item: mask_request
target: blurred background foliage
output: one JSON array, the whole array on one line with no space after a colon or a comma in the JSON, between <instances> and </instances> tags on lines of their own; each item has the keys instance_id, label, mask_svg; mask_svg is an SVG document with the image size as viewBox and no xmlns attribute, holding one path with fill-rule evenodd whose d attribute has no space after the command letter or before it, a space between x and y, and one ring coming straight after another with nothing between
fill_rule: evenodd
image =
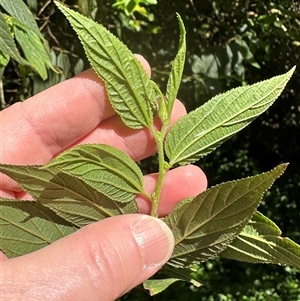
<instances>
[{"instance_id":1,"label":"blurred background foliage","mask_svg":"<svg viewBox=\"0 0 300 301\"><path fill-rule=\"evenodd\" d=\"M259 210L277 223L285 235L300 243L300 101L300 1L286 0L263 1L255 0L217 0L213 1L195 0L156 1L150 0L64 0L65 4L103 24L114 33L134 52L144 55L152 67L152 76L161 86L165 85L171 62L177 51L179 32L175 12L181 15L187 29L187 58L179 97L190 111L217 94L237 86L254 83L285 72L293 66L298 65L296 72L281 96L270 109L245 129L198 163L208 176L209 186L222 182L252 175L268 170L282 162L290 162L287 172L276 183L261 204ZM21 19L27 11L16 17L6 6L18 3L22 0L0 0L1 13L0 24L0 39L8 32L15 44L0 46L0 95L2 108L23 100L67 78L74 76L89 66L79 41L68 23L50 0L23 0L35 19ZM205 285L197 288L185 283L176 284L157 296L151 297L139 290L135 290L124 296L121 300L188 300L227 301L240 300L255 301L300 300L300 272L293 268L268 265L254 265L217 258L198 267L193 275ZM148 171L155 170L150 159L142 164ZM40 45L34 58L28 44ZM23 43L30 38L31 42Z\"/></svg>"}]
</instances>

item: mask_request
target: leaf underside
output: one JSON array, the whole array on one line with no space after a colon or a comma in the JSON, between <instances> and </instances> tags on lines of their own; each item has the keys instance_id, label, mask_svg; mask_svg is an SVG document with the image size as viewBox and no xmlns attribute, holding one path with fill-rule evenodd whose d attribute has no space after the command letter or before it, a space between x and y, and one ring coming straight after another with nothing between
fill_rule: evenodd
<instances>
[{"instance_id":1,"label":"leaf underside","mask_svg":"<svg viewBox=\"0 0 300 301\"><path fill-rule=\"evenodd\" d=\"M72 233L76 230L74 226L70 224L58 216L51 210L33 201L23 201L4 199L0 199L0 229L0 249L9 257L14 257L26 254L37 250L48 245L57 240Z\"/></svg>"},{"instance_id":2,"label":"leaf underside","mask_svg":"<svg viewBox=\"0 0 300 301\"><path fill-rule=\"evenodd\" d=\"M111 216L138 212L134 199L137 193L146 194L143 188L143 174L134 161L124 153L108 145L79 145L63 153L45 166L17 166L0 164L0 171L17 181L24 190L33 197L34 201L19 201L0 198L0 249L4 251L8 257L14 257L35 251L71 233L84 226ZM253 177L225 183L213 187L193 198L179 204L164 220L173 232L175 239L175 248L170 260L159 272L171 278L145 280L144 286L152 296L162 291L176 281L186 280L197 286L202 285L191 277L189 267L218 255L228 258L256 263L261 262L291 265L300 268L300 246L288 239L280 236L281 232L274 223L256 211L264 193L285 170L287 164L282 164L270 171ZM201 107L183 117L173 125L165 140L165 150L170 166L177 164L183 165L191 163L208 154L230 137L245 127L254 119L268 108L280 94L293 73L294 68L287 73L253 85L237 88L215 97ZM70 9L56 2L56 4L69 21L79 37L92 67L104 82L110 103L126 125L136 130L146 127L153 129L153 114L157 108L156 99L157 87L149 78L141 64L127 47L117 38L101 25ZM180 84L186 52L185 28L179 15L180 37L178 52L173 62L167 86L166 97L167 113L170 117L172 109ZM19 55L4 18L0 13L0 23L7 26L0 31L5 34L0 51L22 62L26 62ZM26 33L20 27L16 32L16 37L26 54ZM35 26L30 19L26 25L35 31ZM41 75L46 70L37 70ZM5 0L8 6L11 1ZM37 42L32 39L30 43ZM34 57L35 53L29 53Z\"/></svg>"},{"instance_id":3,"label":"leaf underside","mask_svg":"<svg viewBox=\"0 0 300 301\"><path fill-rule=\"evenodd\" d=\"M295 68L293 68L285 74L248 86L235 88L225 93L216 96L200 107L186 115L177 121L170 130L166 138L165 145L166 154L170 161L171 167L176 163L183 165L191 163L196 161L213 151L217 147L233 135L245 127L258 116L266 110L276 99L280 94L293 73Z\"/></svg>"},{"instance_id":4,"label":"leaf underside","mask_svg":"<svg viewBox=\"0 0 300 301\"><path fill-rule=\"evenodd\" d=\"M103 26L84 16L56 2L56 4L68 20L79 37L84 48L86 54L93 68L105 84L106 89L110 102L125 124L130 127L135 129L152 126L153 120L153 109L156 99L155 90L146 72L140 63L129 49L116 37Z\"/></svg>"},{"instance_id":5,"label":"leaf underside","mask_svg":"<svg viewBox=\"0 0 300 301\"><path fill-rule=\"evenodd\" d=\"M272 221L257 211L242 231L233 242L219 255L226 258L253 263L268 263L293 266L300 269L300 246L289 239L290 238L281 237L281 231Z\"/></svg>"},{"instance_id":6,"label":"leaf underside","mask_svg":"<svg viewBox=\"0 0 300 301\"><path fill-rule=\"evenodd\" d=\"M175 238L175 248L171 258L168 263L176 267L186 267L209 259L215 256L224 250L237 236L249 221L260 202L264 192L273 184L274 180L284 172L287 165L283 164L268 172L244 179L223 183L213 187L205 191L193 199L178 205L165 219L165 221L172 231Z\"/></svg>"},{"instance_id":7,"label":"leaf underside","mask_svg":"<svg viewBox=\"0 0 300 301\"><path fill-rule=\"evenodd\" d=\"M200 287L202 284L196 280L192 278L191 273L193 272L189 269L178 269L166 264L162 268L154 277L154 279L150 279L143 282L143 287L147 290L148 290L151 296L155 295L161 292L166 289L172 284L179 281L185 281L190 282L190 284L196 287Z\"/></svg>"},{"instance_id":8,"label":"leaf underside","mask_svg":"<svg viewBox=\"0 0 300 301\"><path fill-rule=\"evenodd\" d=\"M163 279L149 279L143 282L143 287L147 290L149 291L150 296L156 295L156 294L160 293L166 289L172 284L176 282L181 280L182 279L172 278L167 278Z\"/></svg>"},{"instance_id":9,"label":"leaf underside","mask_svg":"<svg viewBox=\"0 0 300 301\"><path fill-rule=\"evenodd\" d=\"M125 153L109 145L99 144L87 144L77 146L63 153L46 165L45 168L54 167L79 179L111 199L120 202L128 202L133 200L137 194L141 193L141 194L145 193L143 187L143 175L138 165Z\"/></svg>"},{"instance_id":10,"label":"leaf underside","mask_svg":"<svg viewBox=\"0 0 300 301\"><path fill-rule=\"evenodd\" d=\"M137 213L136 201L125 203L115 202L88 185L79 179L75 178L54 168L45 169L40 166L27 166L5 165L0 165L0 171L6 174L19 183L21 187L39 203L51 209L67 221L79 227L104 219L104 218L127 213Z\"/></svg>"}]
</instances>

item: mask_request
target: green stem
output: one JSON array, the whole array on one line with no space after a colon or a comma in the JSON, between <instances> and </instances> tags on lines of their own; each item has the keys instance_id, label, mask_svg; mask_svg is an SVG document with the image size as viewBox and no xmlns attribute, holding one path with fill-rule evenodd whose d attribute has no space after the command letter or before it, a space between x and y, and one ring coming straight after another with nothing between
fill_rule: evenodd
<instances>
[{"instance_id":1,"label":"green stem","mask_svg":"<svg viewBox=\"0 0 300 301\"><path fill-rule=\"evenodd\" d=\"M163 185L163 180L166 173L170 168L170 165L165 161L164 150L164 141L167 131L167 129L170 123L170 117L168 113L168 109L166 105L165 98L162 93L158 86L157 86L155 82L151 82L157 94L157 114L160 119L162 123L161 131L156 130L153 125L150 129L153 136L156 142L157 148L158 157L159 165L159 170L158 177L155 190L151 197L152 208L151 209L151 215L157 217L158 217L158 207L161 193Z\"/></svg>"},{"instance_id":2,"label":"green stem","mask_svg":"<svg viewBox=\"0 0 300 301\"><path fill-rule=\"evenodd\" d=\"M157 217L158 215L157 208L158 210L159 201L163 185L163 180L166 173L169 169L169 164L165 161L164 152L164 138L166 134L167 127L166 123L164 126L163 124L161 131L156 131L154 128L152 131L154 137L157 145L158 158L159 162L159 172L156 187L154 192L152 195L152 202L151 215Z\"/></svg>"}]
</instances>

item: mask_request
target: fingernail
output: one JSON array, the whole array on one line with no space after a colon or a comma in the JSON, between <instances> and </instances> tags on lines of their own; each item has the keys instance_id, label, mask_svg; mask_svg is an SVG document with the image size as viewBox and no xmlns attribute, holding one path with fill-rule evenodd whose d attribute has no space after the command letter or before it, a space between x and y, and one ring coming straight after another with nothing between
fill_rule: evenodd
<instances>
[{"instance_id":1,"label":"fingernail","mask_svg":"<svg viewBox=\"0 0 300 301\"><path fill-rule=\"evenodd\" d=\"M157 218L145 215L143 215L134 225L132 231L138 245L139 245L144 262L145 267L161 265L168 261L168 260L172 254L174 247L174 238L172 232L168 226L161 220Z\"/></svg>"}]
</instances>

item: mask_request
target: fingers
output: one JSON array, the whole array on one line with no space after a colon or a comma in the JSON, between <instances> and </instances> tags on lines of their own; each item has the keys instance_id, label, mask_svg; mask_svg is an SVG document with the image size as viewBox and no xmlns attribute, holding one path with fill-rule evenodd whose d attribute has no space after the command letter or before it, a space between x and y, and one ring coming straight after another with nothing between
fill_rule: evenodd
<instances>
[{"instance_id":1,"label":"fingers","mask_svg":"<svg viewBox=\"0 0 300 301\"><path fill-rule=\"evenodd\" d=\"M107 98L104 85L93 70L88 70L73 78L65 81L34 96L22 103L18 103L1 112L1 137L3 137L1 143L1 162L5 163L20 164L42 164L51 160L54 156L91 132L104 120L108 119L115 114ZM147 62L141 56L137 56L146 70L150 75L150 68Z\"/></svg>"},{"instance_id":2,"label":"fingers","mask_svg":"<svg viewBox=\"0 0 300 301\"><path fill-rule=\"evenodd\" d=\"M3 150L3 155L2 162L18 164L42 164L48 161L57 153L84 136L97 126L101 120L108 118L114 114L113 110L108 102L104 87L92 70L88 70L78 76L63 82L51 88L44 91L22 103L18 103L1 112L1 121L3 125L1 135L6 139L1 142Z\"/></svg>"},{"instance_id":3,"label":"fingers","mask_svg":"<svg viewBox=\"0 0 300 301\"><path fill-rule=\"evenodd\" d=\"M158 210L158 214L162 217L167 215L173 210L177 203L187 198L196 196L202 192L207 189L207 179L203 171L199 167L192 165L188 165L186 166L182 166L169 171L166 175L164 179ZM154 192L156 185L158 174L151 174L144 177L144 182L145 190L150 194ZM138 196L137 201L140 213L150 214L151 206L150 202L141 196Z\"/></svg>"},{"instance_id":4,"label":"fingers","mask_svg":"<svg viewBox=\"0 0 300 301\"><path fill-rule=\"evenodd\" d=\"M155 153L156 145L154 140L148 129L134 130L125 126L116 114L110 118L102 122L93 130L83 138L76 141L76 144L93 143L100 143L112 145L126 153L136 161L141 160ZM1 142L1 163L16 164L44 164L50 161L53 155L51 151L41 143L40 139L36 140L34 135L31 131L30 137L26 134L22 135L22 128L20 123L19 129L20 129L19 137L16 138L17 133L2 135L3 138ZM17 191L22 191L18 185L6 175L0 174L0 195L7 197L13 197L10 192ZM182 103L177 100L174 105L174 109L171 118L171 125L182 116L186 114L186 110ZM23 194L16 198L28 199L28 195ZM12 127L12 132L18 130ZM157 126L159 127L158 121Z\"/></svg>"},{"instance_id":5,"label":"fingers","mask_svg":"<svg viewBox=\"0 0 300 301\"><path fill-rule=\"evenodd\" d=\"M156 148L155 140L149 130L145 128L138 131L125 126L119 116L115 115L99 124L97 128L84 137L76 144L97 143L109 144L123 151L136 161L141 160L151 155L155 152ZM186 110L183 104L178 100L176 100L173 108L170 125L174 124L179 118L186 114ZM155 122L155 127L160 128L160 122L157 118Z\"/></svg>"},{"instance_id":6,"label":"fingers","mask_svg":"<svg viewBox=\"0 0 300 301\"><path fill-rule=\"evenodd\" d=\"M162 267L172 254L174 245L174 240L171 230L161 221L155 218L138 214L110 218L88 226L36 252L20 257L3 261L1 277L6 277L2 279L2 300L29 300L84 301L101 300L112 301L150 277Z\"/></svg>"}]
</instances>

